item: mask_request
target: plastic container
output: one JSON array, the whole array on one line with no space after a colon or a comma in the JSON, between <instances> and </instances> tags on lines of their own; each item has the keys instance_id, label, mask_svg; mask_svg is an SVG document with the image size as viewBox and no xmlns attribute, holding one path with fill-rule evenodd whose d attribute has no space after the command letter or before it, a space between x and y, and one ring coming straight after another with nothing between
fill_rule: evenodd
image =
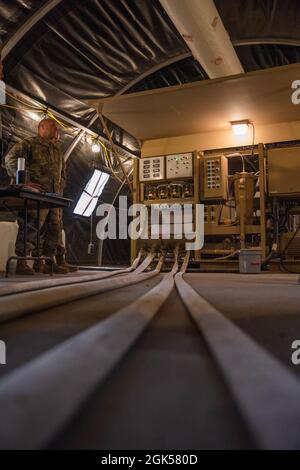
<instances>
[{"instance_id":1,"label":"plastic container","mask_svg":"<svg viewBox=\"0 0 300 470\"><path fill-rule=\"evenodd\" d=\"M242 249L240 250L239 261L239 269L240 273L245 274L257 274L261 272L262 254L261 250L259 249Z\"/></svg>"}]
</instances>

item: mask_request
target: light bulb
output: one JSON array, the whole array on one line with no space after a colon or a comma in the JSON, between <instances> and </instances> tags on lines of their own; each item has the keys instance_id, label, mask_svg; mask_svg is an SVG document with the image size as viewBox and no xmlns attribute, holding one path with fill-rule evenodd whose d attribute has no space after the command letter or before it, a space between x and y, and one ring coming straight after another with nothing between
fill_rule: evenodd
<instances>
[{"instance_id":1,"label":"light bulb","mask_svg":"<svg viewBox=\"0 0 300 470\"><path fill-rule=\"evenodd\" d=\"M92 145L92 152L95 153L99 153L100 151L100 144L96 142L95 141Z\"/></svg>"},{"instance_id":2,"label":"light bulb","mask_svg":"<svg viewBox=\"0 0 300 470\"><path fill-rule=\"evenodd\" d=\"M238 136L246 135L248 131L249 121L245 120L243 121L241 121L231 122L232 130L235 135Z\"/></svg>"}]
</instances>

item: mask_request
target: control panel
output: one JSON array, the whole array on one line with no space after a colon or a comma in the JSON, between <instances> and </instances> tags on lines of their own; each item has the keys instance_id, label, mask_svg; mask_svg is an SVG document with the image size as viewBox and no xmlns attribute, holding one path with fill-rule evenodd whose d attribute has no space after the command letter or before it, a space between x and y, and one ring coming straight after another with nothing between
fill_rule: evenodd
<instances>
[{"instance_id":1,"label":"control panel","mask_svg":"<svg viewBox=\"0 0 300 470\"><path fill-rule=\"evenodd\" d=\"M295 147L268 149L268 187L270 196L284 196L298 197L300 193L300 182L299 178L300 164L300 146Z\"/></svg>"},{"instance_id":2,"label":"control panel","mask_svg":"<svg viewBox=\"0 0 300 470\"><path fill-rule=\"evenodd\" d=\"M209 199L213 200L218 199L227 199L227 191L228 169L228 163L227 159L223 154L218 156L204 156L204 179L204 199Z\"/></svg>"},{"instance_id":3,"label":"control panel","mask_svg":"<svg viewBox=\"0 0 300 470\"><path fill-rule=\"evenodd\" d=\"M166 179L193 177L193 153L185 153L183 154L167 155L166 160Z\"/></svg>"},{"instance_id":4,"label":"control panel","mask_svg":"<svg viewBox=\"0 0 300 470\"><path fill-rule=\"evenodd\" d=\"M155 181L164 179L165 175L164 166L164 156L159 156L161 157L145 158L140 160L139 165L139 178L141 182L146 181Z\"/></svg>"}]
</instances>

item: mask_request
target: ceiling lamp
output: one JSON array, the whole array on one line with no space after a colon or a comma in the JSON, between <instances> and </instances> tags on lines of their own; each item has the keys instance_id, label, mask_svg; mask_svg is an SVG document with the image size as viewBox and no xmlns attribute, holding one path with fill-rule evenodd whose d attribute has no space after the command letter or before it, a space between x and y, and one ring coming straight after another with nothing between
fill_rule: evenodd
<instances>
[{"instance_id":1,"label":"ceiling lamp","mask_svg":"<svg viewBox=\"0 0 300 470\"><path fill-rule=\"evenodd\" d=\"M99 153L101 148L100 149L100 145L99 142L95 141L94 141L92 145L92 152L95 153Z\"/></svg>"},{"instance_id":2,"label":"ceiling lamp","mask_svg":"<svg viewBox=\"0 0 300 470\"><path fill-rule=\"evenodd\" d=\"M237 136L242 136L247 134L248 132L248 128L250 123L249 120L244 120L240 121L235 121L231 122L232 129L233 133Z\"/></svg>"}]
</instances>

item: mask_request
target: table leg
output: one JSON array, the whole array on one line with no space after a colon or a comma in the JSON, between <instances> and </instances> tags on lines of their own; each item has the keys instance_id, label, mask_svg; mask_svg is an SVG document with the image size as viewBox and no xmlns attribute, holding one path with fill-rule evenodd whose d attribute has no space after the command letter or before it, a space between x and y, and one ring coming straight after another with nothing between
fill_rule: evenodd
<instances>
[{"instance_id":1,"label":"table leg","mask_svg":"<svg viewBox=\"0 0 300 470\"><path fill-rule=\"evenodd\" d=\"M24 219L23 236L23 240L24 244L23 251L23 256L26 257L27 251L27 238L28 220L28 200L26 199L24 199Z\"/></svg>"},{"instance_id":2,"label":"table leg","mask_svg":"<svg viewBox=\"0 0 300 470\"><path fill-rule=\"evenodd\" d=\"M37 266L38 264L38 272L40 272L40 201L37 201L37 238L36 249L38 261Z\"/></svg>"}]
</instances>

